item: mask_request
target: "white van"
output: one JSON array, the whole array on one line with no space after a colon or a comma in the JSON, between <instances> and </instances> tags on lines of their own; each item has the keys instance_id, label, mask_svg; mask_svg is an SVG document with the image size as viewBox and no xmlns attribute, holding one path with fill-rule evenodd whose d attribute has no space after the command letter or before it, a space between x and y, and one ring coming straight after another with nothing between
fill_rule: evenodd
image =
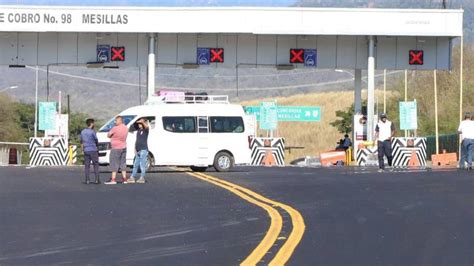
<instances>
[{"instance_id":1,"label":"white van","mask_svg":"<svg viewBox=\"0 0 474 266\"><path fill-rule=\"evenodd\" d=\"M127 165L133 165L134 155L134 148L136 137L136 121L141 118L146 118L150 126L148 141L149 154L148 159L148 168L155 166L189 166L194 171L203 171L212 166L218 171L227 171L237 164L250 164L250 149L249 144L254 133L254 127L252 121L248 119L241 105L230 104L227 96L186 96L179 99L175 97L171 99L161 96L152 96L145 105L132 107L120 113L129 130L127 141ZM114 117L98 131L99 149L99 163L103 165L109 164L110 140L107 136L108 131L114 126Z\"/></svg>"}]
</instances>

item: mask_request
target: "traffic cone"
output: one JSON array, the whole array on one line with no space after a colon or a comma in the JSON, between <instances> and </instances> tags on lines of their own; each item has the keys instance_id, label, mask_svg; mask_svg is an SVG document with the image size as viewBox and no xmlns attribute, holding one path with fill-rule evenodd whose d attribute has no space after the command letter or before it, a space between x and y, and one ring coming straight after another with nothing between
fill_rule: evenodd
<instances>
[{"instance_id":1,"label":"traffic cone","mask_svg":"<svg viewBox=\"0 0 474 266\"><path fill-rule=\"evenodd\" d=\"M265 154L265 156L263 161L263 165L266 166L271 166L276 165L276 163L275 159L271 150L267 150Z\"/></svg>"},{"instance_id":2,"label":"traffic cone","mask_svg":"<svg viewBox=\"0 0 474 266\"><path fill-rule=\"evenodd\" d=\"M408 167L418 167L420 166L420 162L416 154L416 151L412 151L411 156L411 157L408 163Z\"/></svg>"}]
</instances>

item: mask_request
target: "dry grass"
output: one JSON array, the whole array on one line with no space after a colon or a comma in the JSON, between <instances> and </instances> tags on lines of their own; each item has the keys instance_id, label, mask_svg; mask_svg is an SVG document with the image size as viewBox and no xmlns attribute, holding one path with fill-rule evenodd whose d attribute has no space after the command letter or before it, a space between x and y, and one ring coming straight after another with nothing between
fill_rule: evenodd
<instances>
[{"instance_id":1,"label":"dry grass","mask_svg":"<svg viewBox=\"0 0 474 266\"><path fill-rule=\"evenodd\" d=\"M344 136L328 123L336 120L335 112L338 110L346 110L354 101L354 91L344 91L342 92L327 92L306 94L296 95L284 98L268 98L242 102L241 104L247 106L254 106L258 105L263 101L277 100L278 105L309 106L321 106L322 117L321 122L279 122L276 136L284 137L286 142L286 146L304 146L304 149L293 149L290 154L287 151L285 161L288 163L297 158L308 156L315 156L319 157L319 152L334 149L337 142ZM266 131L260 131L259 136L266 136ZM383 99L380 93L376 93L377 97L382 101ZM365 99L366 91L362 91L362 98Z\"/></svg>"}]
</instances>

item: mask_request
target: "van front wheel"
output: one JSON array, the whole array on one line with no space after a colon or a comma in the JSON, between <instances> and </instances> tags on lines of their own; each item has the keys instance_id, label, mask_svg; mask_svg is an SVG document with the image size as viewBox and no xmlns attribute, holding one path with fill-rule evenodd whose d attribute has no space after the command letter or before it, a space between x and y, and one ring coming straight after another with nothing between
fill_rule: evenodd
<instances>
[{"instance_id":1,"label":"van front wheel","mask_svg":"<svg viewBox=\"0 0 474 266\"><path fill-rule=\"evenodd\" d=\"M219 172L226 172L230 170L234 165L234 158L227 152L219 152L215 157L214 164L214 168Z\"/></svg>"},{"instance_id":2,"label":"van front wheel","mask_svg":"<svg viewBox=\"0 0 474 266\"><path fill-rule=\"evenodd\" d=\"M191 166L190 166L191 170L195 172L204 172L206 171L208 167Z\"/></svg>"}]
</instances>

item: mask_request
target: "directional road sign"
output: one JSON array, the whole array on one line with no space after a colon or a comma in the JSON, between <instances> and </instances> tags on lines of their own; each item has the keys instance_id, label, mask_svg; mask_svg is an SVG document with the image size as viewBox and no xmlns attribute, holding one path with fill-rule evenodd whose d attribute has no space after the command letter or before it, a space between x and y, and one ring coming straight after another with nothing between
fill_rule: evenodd
<instances>
[{"instance_id":1,"label":"directional road sign","mask_svg":"<svg viewBox=\"0 0 474 266\"><path fill-rule=\"evenodd\" d=\"M56 102L39 102L38 119L39 120L38 127L39 130L50 130L55 129L56 125L56 116L57 112L56 107Z\"/></svg>"},{"instance_id":2,"label":"directional road sign","mask_svg":"<svg viewBox=\"0 0 474 266\"><path fill-rule=\"evenodd\" d=\"M403 130L413 130L417 129L417 105L416 101L411 101L413 102L401 102L399 103L400 115L400 129Z\"/></svg>"},{"instance_id":3,"label":"directional road sign","mask_svg":"<svg viewBox=\"0 0 474 266\"><path fill-rule=\"evenodd\" d=\"M96 52L97 50L97 62L110 62L110 45L97 45Z\"/></svg>"},{"instance_id":4,"label":"directional road sign","mask_svg":"<svg viewBox=\"0 0 474 266\"><path fill-rule=\"evenodd\" d=\"M275 102L262 102L260 106L260 127L261 129L270 130L275 130L277 127L278 118L277 117L277 106Z\"/></svg>"}]
</instances>

